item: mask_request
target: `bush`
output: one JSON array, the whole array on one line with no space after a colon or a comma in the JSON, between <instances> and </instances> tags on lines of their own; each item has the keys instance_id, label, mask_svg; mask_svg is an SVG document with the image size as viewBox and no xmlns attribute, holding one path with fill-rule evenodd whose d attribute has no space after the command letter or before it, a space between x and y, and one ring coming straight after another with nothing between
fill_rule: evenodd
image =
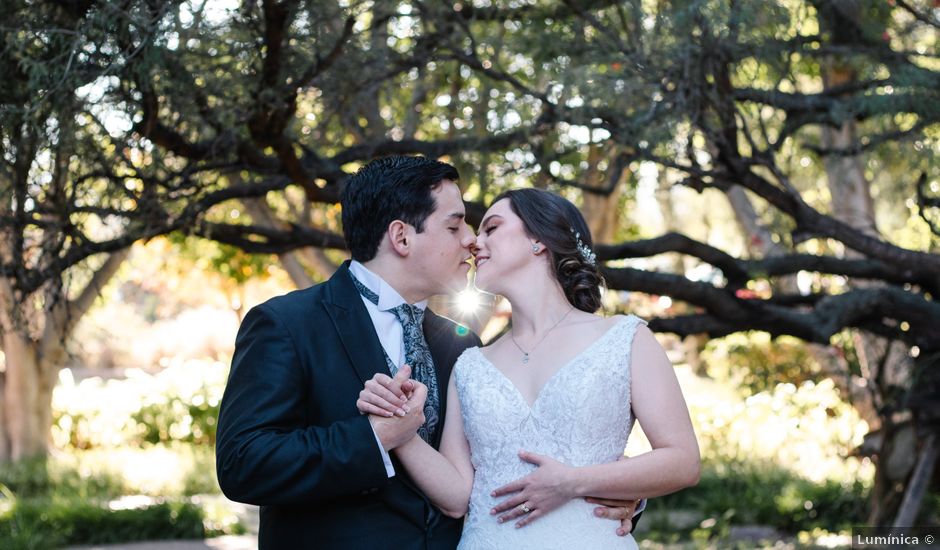
<instances>
[{"instance_id":1,"label":"bush","mask_svg":"<svg viewBox=\"0 0 940 550\"><path fill-rule=\"evenodd\" d=\"M125 447L114 449L95 449L76 452L58 459L62 463L67 462L70 469L80 471L85 475L95 477L104 472L114 472L123 487L121 494L137 494L158 497L178 497L202 494L220 494L216 475L214 449L210 447L176 443L172 444L145 445L139 448Z\"/></svg>"},{"instance_id":2,"label":"bush","mask_svg":"<svg viewBox=\"0 0 940 550\"><path fill-rule=\"evenodd\" d=\"M57 496L68 498L91 499L111 498L125 494L127 488L119 475L105 468L97 468L93 471L82 472L64 463L49 459L33 459L10 463L0 463L0 484L8 488L17 498L24 499Z\"/></svg>"},{"instance_id":3,"label":"bush","mask_svg":"<svg viewBox=\"0 0 940 550\"><path fill-rule=\"evenodd\" d=\"M793 533L821 528L830 531L848 530L851 526L865 523L868 489L862 481L839 482L832 480L813 482L771 463L749 462L720 464L705 464L699 485L682 491L650 500L649 509L656 522L651 527L650 538L667 541L682 538L719 538L725 535L732 524L757 524L771 526L782 532ZM701 513L703 520L700 525L678 532L671 526L661 521L667 511L693 510Z\"/></svg>"},{"instance_id":4,"label":"bush","mask_svg":"<svg viewBox=\"0 0 940 550\"><path fill-rule=\"evenodd\" d=\"M137 509L114 510L77 500L36 499L18 501L11 512L0 519L0 547L10 550L17 549L51 548L79 544L99 544L135 541L192 538L203 538L205 534L202 511L192 504L184 502L165 502Z\"/></svg>"},{"instance_id":5,"label":"bush","mask_svg":"<svg viewBox=\"0 0 940 550\"><path fill-rule=\"evenodd\" d=\"M143 405L131 418L137 423L139 438L144 442L153 444L157 443L176 442L210 445L214 445L219 407L218 401L210 402L207 389L201 387L201 391L184 399L177 396L163 396L157 401Z\"/></svg>"},{"instance_id":6,"label":"bush","mask_svg":"<svg viewBox=\"0 0 940 550\"><path fill-rule=\"evenodd\" d=\"M752 332L750 333L738 333L721 338L709 340L702 355L707 367L708 375L718 380L727 380L740 390L745 396L773 390L778 384L790 383L798 386L808 381L819 383L825 378L816 360L810 351L806 343L795 338L786 336L775 338L764 332Z\"/></svg>"},{"instance_id":7,"label":"bush","mask_svg":"<svg viewBox=\"0 0 940 550\"><path fill-rule=\"evenodd\" d=\"M101 448L113 448L170 442L214 445L219 407L229 367L221 362L191 360L175 362L163 370L153 375L129 368L126 380L105 380L90 378L76 384L67 368L60 375L60 383L53 393L53 440L59 448L82 450Z\"/></svg>"},{"instance_id":8,"label":"bush","mask_svg":"<svg viewBox=\"0 0 940 550\"><path fill-rule=\"evenodd\" d=\"M69 545L189 538L244 533L245 529L223 499L178 497L174 498L137 496L115 501L121 495L150 488L152 493L183 495L218 491L211 462L212 450L190 446L177 446L169 448L154 448L147 451L85 451L76 456L54 459L24 461L0 466L0 549L52 548ZM157 469L157 480L124 478L114 472L122 469L122 459L149 470ZM172 464L173 480L166 480L166 471L152 466L157 461L164 465Z\"/></svg>"}]
</instances>

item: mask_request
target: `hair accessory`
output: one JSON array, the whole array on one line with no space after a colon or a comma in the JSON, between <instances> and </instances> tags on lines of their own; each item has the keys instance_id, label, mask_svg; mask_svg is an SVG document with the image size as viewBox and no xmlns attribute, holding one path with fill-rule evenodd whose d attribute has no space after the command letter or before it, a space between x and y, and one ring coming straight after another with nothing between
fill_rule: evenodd
<instances>
[{"instance_id":1,"label":"hair accessory","mask_svg":"<svg viewBox=\"0 0 940 550\"><path fill-rule=\"evenodd\" d=\"M591 249L591 248L584 244L580 237L580 233L576 232L572 229L574 233L577 243L576 243L578 251L584 260L589 264L593 266L596 265L596 255Z\"/></svg>"}]
</instances>

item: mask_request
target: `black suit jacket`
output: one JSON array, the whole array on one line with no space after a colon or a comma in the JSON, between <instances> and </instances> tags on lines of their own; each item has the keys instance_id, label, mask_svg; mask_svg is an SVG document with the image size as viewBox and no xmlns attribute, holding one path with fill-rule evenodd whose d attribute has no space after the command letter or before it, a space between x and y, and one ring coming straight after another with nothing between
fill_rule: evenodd
<instances>
[{"instance_id":1,"label":"black suit jacket","mask_svg":"<svg viewBox=\"0 0 940 550\"><path fill-rule=\"evenodd\" d=\"M369 419L357 412L356 401L365 381L388 368L374 326L350 277L347 262L325 283L272 299L250 310L239 329L230 375L221 404L217 435L217 474L223 493L232 500L261 505L259 543L261 549L352 548L454 549L459 539L462 523L440 513L415 486L393 456L397 475L388 479ZM449 376L456 358L467 348L481 343L474 334L428 310L424 320L425 335L434 360L441 396L441 419L432 443L439 444Z\"/></svg>"}]
</instances>

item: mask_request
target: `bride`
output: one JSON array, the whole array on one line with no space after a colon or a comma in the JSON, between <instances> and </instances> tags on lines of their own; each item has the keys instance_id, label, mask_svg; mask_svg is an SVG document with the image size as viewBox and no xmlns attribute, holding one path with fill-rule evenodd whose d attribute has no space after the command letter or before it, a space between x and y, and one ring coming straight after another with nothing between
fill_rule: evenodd
<instances>
[{"instance_id":1,"label":"bride","mask_svg":"<svg viewBox=\"0 0 940 550\"><path fill-rule=\"evenodd\" d=\"M489 347L467 349L457 361L448 389L447 412L439 453L417 436L394 451L419 488L445 513L456 518L467 515L459 548L469 550L499 548L638 548L632 536L620 537L594 517L586 496L626 500L660 496L698 483L700 463L699 451L687 409L671 364L644 321L632 315L606 318L594 314L599 309L601 277L596 266L589 231L577 207L560 196L538 189L519 189L500 194L486 213L476 242L476 287L506 297L512 305L512 328ZM620 461L635 418L640 421L653 449L648 453ZM379 394L365 390L358 404L361 412L388 415L399 408Z\"/></svg>"}]
</instances>

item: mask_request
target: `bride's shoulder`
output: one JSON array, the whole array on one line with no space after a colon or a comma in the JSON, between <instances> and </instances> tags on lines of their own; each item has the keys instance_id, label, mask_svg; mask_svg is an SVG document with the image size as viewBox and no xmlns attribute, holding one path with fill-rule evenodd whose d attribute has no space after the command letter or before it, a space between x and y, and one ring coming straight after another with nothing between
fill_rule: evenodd
<instances>
[{"instance_id":1,"label":"bride's shoulder","mask_svg":"<svg viewBox=\"0 0 940 550\"><path fill-rule=\"evenodd\" d=\"M629 321L638 325L639 326L646 326L648 321L632 313L625 314L618 314L611 317L624 322Z\"/></svg>"},{"instance_id":2,"label":"bride's shoulder","mask_svg":"<svg viewBox=\"0 0 940 550\"><path fill-rule=\"evenodd\" d=\"M466 365L470 365L478 362L482 356L483 358L481 346L473 346L467 348L460 354L456 360L454 368L456 370L462 369Z\"/></svg>"},{"instance_id":3,"label":"bride's shoulder","mask_svg":"<svg viewBox=\"0 0 940 550\"><path fill-rule=\"evenodd\" d=\"M648 322L644 319L632 313L620 314L613 316L615 326L616 325L626 327L626 332L635 340L634 336L640 334L651 337L652 333L648 328Z\"/></svg>"},{"instance_id":4,"label":"bride's shoulder","mask_svg":"<svg viewBox=\"0 0 940 550\"><path fill-rule=\"evenodd\" d=\"M458 357L453 367L453 380L457 385L459 391L462 386L468 383L475 372L480 370L479 367L481 365L483 357L481 347L477 346L467 347Z\"/></svg>"},{"instance_id":5,"label":"bride's shoulder","mask_svg":"<svg viewBox=\"0 0 940 550\"><path fill-rule=\"evenodd\" d=\"M458 364L466 361L472 358L481 352L481 346L471 346L464 349L458 357L457 362Z\"/></svg>"},{"instance_id":6,"label":"bride's shoulder","mask_svg":"<svg viewBox=\"0 0 940 550\"><path fill-rule=\"evenodd\" d=\"M599 332L604 332L617 326L623 324L631 325L634 324L645 325L647 322L633 314L617 314L609 316L604 316L596 313L582 312L574 318L574 324L580 324L583 326L595 328Z\"/></svg>"},{"instance_id":7,"label":"bride's shoulder","mask_svg":"<svg viewBox=\"0 0 940 550\"><path fill-rule=\"evenodd\" d=\"M623 343L631 344L635 344L638 339L652 338L652 334L647 327L647 322L643 319L633 314L618 314L605 318L604 328L605 332L612 333L613 340Z\"/></svg>"}]
</instances>

